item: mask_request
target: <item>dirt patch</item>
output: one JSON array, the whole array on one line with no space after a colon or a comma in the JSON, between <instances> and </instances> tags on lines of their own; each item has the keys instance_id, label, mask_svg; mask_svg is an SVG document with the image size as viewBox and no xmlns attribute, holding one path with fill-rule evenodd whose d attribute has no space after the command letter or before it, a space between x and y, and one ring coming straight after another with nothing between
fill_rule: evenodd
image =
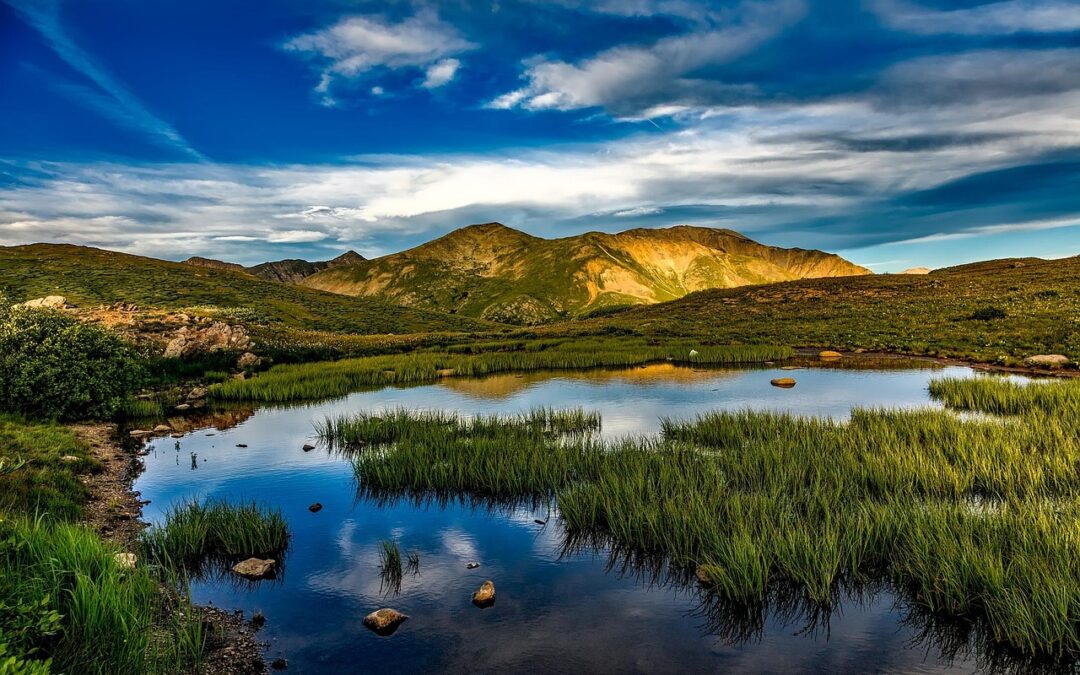
<instances>
[{"instance_id":1,"label":"dirt patch","mask_svg":"<svg viewBox=\"0 0 1080 675\"><path fill-rule=\"evenodd\" d=\"M84 508L85 520L104 538L134 551L136 538L147 525L141 519L143 505L150 503L140 500L141 494L131 488L143 467L139 455L144 443L121 438L115 424L99 423L71 424L76 435L90 446L92 455L100 465L100 471L83 478L91 497ZM209 675L260 675L268 672L256 634L256 629L238 612L231 613L212 607L197 607L211 635L203 671Z\"/></svg>"}]
</instances>

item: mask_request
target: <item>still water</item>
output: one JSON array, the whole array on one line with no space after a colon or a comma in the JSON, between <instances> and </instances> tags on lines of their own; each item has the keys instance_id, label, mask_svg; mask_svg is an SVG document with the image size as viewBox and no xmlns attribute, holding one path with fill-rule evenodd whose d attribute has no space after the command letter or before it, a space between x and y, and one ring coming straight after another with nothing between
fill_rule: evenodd
<instances>
[{"instance_id":1,"label":"still water","mask_svg":"<svg viewBox=\"0 0 1080 675\"><path fill-rule=\"evenodd\" d=\"M436 384L358 392L341 399L311 405L231 410L179 439L155 438L135 486L150 503L143 514L151 522L160 521L165 511L182 500L211 497L256 501L282 510L293 536L277 579L244 585L220 578L193 582L193 600L227 609L262 612L268 621L259 634L269 658L286 657L289 673L437 672L971 672L985 666L975 646L943 653L942 641L895 593L883 588L851 592L827 618L779 604L756 621L704 603L697 586L612 559L607 549L565 550L564 532L546 507L416 503L408 500L380 504L359 496L349 461L320 448L304 453L301 446L314 440L313 421L342 412L403 408L482 413L517 413L537 406L580 407L602 413L604 435L655 434L661 417L687 418L715 409L767 409L844 418L852 408L934 406L927 394L928 380L941 375L974 377L968 368L861 370L832 368L692 370L664 364L623 370L491 376L483 379L447 379ZM379 573L379 542L390 539L420 558L419 572L405 574L400 590L384 586ZM411 616L393 636L379 637L361 625L364 615L386 605ZM487 578L496 582L495 606L481 610L470 603L471 594ZM770 378L793 375L799 382L793 390L770 387ZM324 506L317 514L307 508L316 501Z\"/></svg>"}]
</instances>

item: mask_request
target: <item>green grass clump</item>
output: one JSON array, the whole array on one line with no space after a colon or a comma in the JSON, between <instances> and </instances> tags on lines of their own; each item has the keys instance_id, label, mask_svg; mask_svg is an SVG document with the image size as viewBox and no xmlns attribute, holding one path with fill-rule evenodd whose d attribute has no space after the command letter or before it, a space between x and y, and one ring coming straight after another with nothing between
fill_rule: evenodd
<instances>
[{"instance_id":1,"label":"green grass clump","mask_svg":"<svg viewBox=\"0 0 1080 675\"><path fill-rule=\"evenodd\" d=\"M466 354L437 350L327 362L276 366L250 379L229 381L211 388L211 396L222 400L280 402L341 396L364 387L403 383L431 382L446 376L478 376L505 372L602 367L626 367L662 361L691 365L734 365L779 360L791 357L794 352L786 347L751 345L708 346L696 341L674 341L651 342L632 339L595 338L553 343L543 349L534 349L523 343L519 348L504 350L490 343L488 351Z\"/></svg>"},{"instance_id":2,"label":"green grass clump","mask_svg":"<svg viewBox=\"0 0 1080 675\"><path fill-rule=\"evenodd\" d=\"M450 415L397 413L360 418L354 466L362 489L440 496L456 493L512 498L538 495L555 498L569 535L661 557L677 568L703 567L713 594L742 606L766 603L777 587L794 588L808 602L829 607L841 586L889 583L931 614L978 620L992 640L1030 654L1073 655L1080 653L1080 499L1080 419L1075 414L1080 381L1022 385L988 378L969 381L939 380L931 390L951 408L1006 415L982 418L961 417L948 410L855 410L847 422L767 412L716 412L688 421L664 420L662 437L603 441L595 437L538 432L527 418L489 418L476 425ZM347 418L325 427L331 437L350 430Z\"/></svg>"},{"instance_id":3,"label":"green grass clump","mask_svg":"<svg viewBox=\"0 0 1080 675\"><path fill-rule=\"evenodd\" d=\"M396 541L390 540L383 540L379 545L380 572L383 588L395 592L400 591L401 584L403 577L403 565L400 549Z\"/></svg>"},{"instance_id":4,"label":"green grass clump","mask_svg":"<svg viewBox=\"0 0 1080 675\"><path fill-rule=\"evenodd\" d=\"M0 415L0 512L33 514L37 512L50 519L71 520L80 517L83 503L87 495L85 486L79 481L79 475L98 468L97 462L91 457L89 447L75 436L71 430L59 424L29 422L17 417Z\"/></svg>"},{"instance_id":5,"label":"green grass clump","mask_svg":"<svg viewBox=\"0 0 1080 675\"><path fill-rule=\"evenodd\" d=\"M120 417L127 419L137 419L156 418L164 415L164 407L160 401L151 399L127 398L121 406L119 412Z\"/></svg>"},{"instance_id":6,"label":"green grass clump","mask_svg":"<svg viewBox=\"0 0 1080 675\"><path fill-rule=\"evenodd\" d=\"M187 502L170 510L166 515L163 523L144 532L141 541L142 554L149 560L166 566L181 565L198 565L205 561L219 561L226 562L246 557L277 555L287 547L289 535L286 521L279 511L263 508L253 503L237 505L214 500L203 502Z\"/></svg>"},{"instance_id":7,"label":"green grass clump","mask_svg":"<svg viewBox=\"0 0 1080 675\"><path fill-rule=\"evenodd\" d=\"M171 610L170 595L162 592L159 580L144 566L126 570L114 559L120 548L102 541L94 532L82 526L21 517L0 520L0 646L0 653L9 652L12 659L31 662L26 672L48 672L48 662L54 672L102 673L164 673L187 672L197 667L206 639L196 621L179 619ZM169 622L164 617L170 614L175 618L171 636L162 635L159 626Z\"/></svg>"}]
</instances>

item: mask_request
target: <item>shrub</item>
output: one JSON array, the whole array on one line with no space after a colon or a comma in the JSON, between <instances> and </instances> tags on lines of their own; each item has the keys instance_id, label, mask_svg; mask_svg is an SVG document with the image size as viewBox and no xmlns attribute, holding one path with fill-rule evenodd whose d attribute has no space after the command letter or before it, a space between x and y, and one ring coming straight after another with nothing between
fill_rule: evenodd
<instances>
[{"instance_id":1,"label":"shrub","mask_svg":"<svg viewBox=\"0 0 1080 675\"><path fill-rule=\"evenodd\" d=\"M12 412L38 418L73 419L111 417L142 379L142 368L134 350L113 333L102 327L86 324L55 310L12 307L0 297L0 411Z\"/></svg>"},{"instance_id":2,"label":"shrub","mask_svg":"<svg viewBox=\"0 0 1080 675\"><path fill-rule=\"evenodd\" d=\"M968 318L972 320L984 321L988 321L1005 318L1007 315L1005 311L996 307L986 307L974 311Z\"/></svg>"}]
</instances>

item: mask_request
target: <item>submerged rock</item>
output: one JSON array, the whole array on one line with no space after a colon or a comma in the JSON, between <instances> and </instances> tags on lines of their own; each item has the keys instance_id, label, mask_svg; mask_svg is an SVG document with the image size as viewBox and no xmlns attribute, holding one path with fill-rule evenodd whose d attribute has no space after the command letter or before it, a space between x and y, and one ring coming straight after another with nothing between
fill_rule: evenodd
<instances>
[{"instance_id":1,"label":"submerged rock","mask_svg":"<svg viewBox=\"0 0 1080 675\"><path fill-rule=\"evenodd\" d=\"M317 502L312 504L308 508L309 512L315 513L319 511L323 508L321 504Z\"/></svg>"},{"instance_id":2,"label":"submerged rock","mask_svg":"<svg viewBox=\"0 0 1080 675\"><path fill-rule=\"evenodd\" d=\"M391 608L381 608L367 615L363 620L364 625L371 630L381 635L390 635L409 617Z\"/></svg>"},{"instance_id":3,"label":"submerged rock","mask_svg":"<svg viewBox=\"0 0 1080 675\"><path fill-rule=\"evenodd\" d=\"M305 452L309 452L315 449L315 446L311 444L304 444L301 449Z\"/></svg>"},{"instance_id":4,"label":"submerged rock","mask_svg":"<svg viewBox=\"0 0 1080 675\"><path fill-rule=\"evenodd\" d=\"M486 580L477 591L473 593L472 598L473 604L480 608L492 606L495 600L495 586L492 580Z\"/></svg>"},{"instance_id":5,"label":"submerged rock","mask_svg":"<svg viewBox=\"0 0 1080 675\"><path fill-rule=\"evenodd\" d=\"M466 564L466 568L471 570L480 567L480 563L476 562L470 562Z\"/></svg>"},{"instance_id":6,"label":"submerged rock","mask_svg":"<svg viewBox=\"0 0 1080 675\"><path fill-rule=\"evenodd\" d=\"M271 664L271 668L278 670L283 670L288 668L288 661L284 658L276 658Z\"/></svg>"},{"instance_id":7,"label":"submerged rock","mask_svg":"<svg viewBox=\"0 0 1080 675\"><path fill-rule=\"evenodd\" d=\"M1025 366L1034 367L1055 368L1065 366L1069 364L1070 360L1067 356L1058 354L1051 354L1047 355L1035 355L1025 358L1023 362Z\"/></svg>"},{"instance_id":8,"label":"submerged rock","mask_svg":"<svg viewBox=\"0 0 1080 675\"><path fill-rule=\"evenodd\" d=\"M796 380L793 378L778 378L770 380L770 385L781 388L793 388L796 384Z\"/></svg>"},{"instance_id":9,"label":"submerged rock","mask_svg":"<svg viewBox=\"0 0 1080 675\"><path fill-rule=\"evenodd\" d=\"M232 571L242 576L252 579L262 579L272 573L276 561L272 559L260 559L252 557L233 566Z\"/></svg>"},{"instance_id":10,"label":"submerged rock","mask_svg":"<svg viewBox=\"0 0 1080 675\"><path fill-rule=\"evenodd\" d=\"M819 353L819 358L826 359L831 359L840 358L843 356L840 352L829 350L824 350Z\"/></svg>"}]
</instances>

